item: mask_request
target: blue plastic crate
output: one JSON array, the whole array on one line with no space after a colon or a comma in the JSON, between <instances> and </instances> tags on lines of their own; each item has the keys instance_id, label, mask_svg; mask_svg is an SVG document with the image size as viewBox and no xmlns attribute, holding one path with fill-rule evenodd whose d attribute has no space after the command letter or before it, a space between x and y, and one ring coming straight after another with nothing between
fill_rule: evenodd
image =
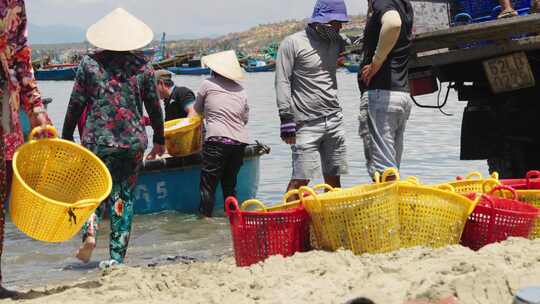
<instances>
[{"instance_id":1,"label":"blue plastic crate","mask_svg":"<svg viewBox=\"0 0 540 304\"><path fill-rule=\"evenodd\" d=\"M497 0L451 0L452 26L487 21L496 19L498 15L501 11L501 7ZM512 0L513 7L517 11L519 15L525 15L529 13L530 7L530 0Z\"/></svg>"}]
</instances>

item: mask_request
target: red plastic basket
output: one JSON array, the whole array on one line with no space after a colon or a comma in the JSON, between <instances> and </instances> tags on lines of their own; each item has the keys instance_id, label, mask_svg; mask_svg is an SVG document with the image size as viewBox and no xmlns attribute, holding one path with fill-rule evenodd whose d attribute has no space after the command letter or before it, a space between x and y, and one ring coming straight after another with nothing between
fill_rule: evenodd
<instances>
[{"instance_id":1,"label":"red plastic basket","mask_svg":"<svg viewBox=\"0 0 540 304\"><path fill-rule=\"evenodd\" d=\"M461 244L474 250L477 250L486 245L491 243L503 241L510 237L521 237L528 238L539 212L537 208L525 203L519 202L515 190L510 187L502 185L494 188L487 194L483 194L479 202L468 219L463 233L461 239ZM509 190L513 195L512 199L494 196L494 191ZM474 199L477 194L467 194L469 198Z\"/></svg>"},{"instance_id":2,"label":"red plastic basket","mask_svg":"<svg viewBox=\"0 0 540 304\"><path fill-rule=\"evenodd\" d=\"M526 173L526 177L521 179L504 179L500 180L502 184L510 186L517 190L540 190L540 171L533 170Z\"/></svg>"},{"instance_id":3,"label":"red plastic basket","mask_svg":"<svg viewBox=\"0 0 540 304\"><path fill-rule=\"evenodd\" d=\"M237 266L248 266L264 260L270 256L275 255L290 256L297 252L304 252L310 250L309 224L310 220L309 215L301 204L293 205L289 207L278 208L264 208L264 211L246 211L239 208L237 200L233 197L228 197L225 202L226 212L229 218L236 262Z\"/></svg>"}]
</instances>

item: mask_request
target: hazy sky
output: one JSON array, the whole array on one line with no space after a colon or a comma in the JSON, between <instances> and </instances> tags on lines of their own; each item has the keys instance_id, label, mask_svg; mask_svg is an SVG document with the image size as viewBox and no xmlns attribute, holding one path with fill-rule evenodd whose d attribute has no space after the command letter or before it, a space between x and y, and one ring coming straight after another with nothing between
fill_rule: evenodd
<instances>
[{"instance_id":1,"label":"hazy sky","mask_svg":"<svg viewBox=\"0 0 540 304\"><path fill-rule=\"evenodd\" d=\"M26 0L29 22L39 26L58 25L74 26L86 29L90 25L116 7L122 7L143 20L157 33L164 31L171 35L191 35L195 34L203 36L244 30L256 24L278 21L294 18L296 19L308 17L311 13L316 0ZM350 15L365 14L367 0L346 0Z\"/></svg>"}]
</instances>

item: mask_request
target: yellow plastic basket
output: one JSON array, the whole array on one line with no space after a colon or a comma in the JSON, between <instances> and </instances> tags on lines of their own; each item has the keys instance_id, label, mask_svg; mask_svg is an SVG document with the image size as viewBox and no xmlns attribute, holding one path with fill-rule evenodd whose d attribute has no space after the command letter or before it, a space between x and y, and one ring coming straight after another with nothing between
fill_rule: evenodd
<instances>
[{"instance_id":1,"label":"yellow plastic basket","mask_svg":"<svg viewBox=\"0 0 540 304\"><path fill-rule=\"evenodd\" d=\"M519 201L525 202L530 204L534 206L535 207L540 209L540 190L516 190L516 192L519 198ZM535 220L535 223L531 232L529 236L530 239L533 239L540 238L540 217Z\"/></svg>"},{"instance_id":2,"label":"yellow plastic basket","mask_svg":"<svg viewBox=\"0 0 540 304\"><path fill-rule=\"evenodd\" d=\"M438 188L423 186L409 182L400 182L398 187L400 226L400 234L401 246L404 248L418 246L425 246L435 248L459 243L461 235L468 217L474 209L476 203L462 195L454 193L451 185L439 185Z\"/></svg>"},{"instance_id":3,"label":"yellow plastic basket","mask_svg":"<svg viewBox=\"0 0 540 304\"><path fill-rule=\"evenodd\" d=\"M375 184L364 185L351 188L335 190L326 185L322 187L332 191L320 194L307 187L300 187L300 194L301 200L311 217L317 246L321 249L334 251L340 248L349 249L356 254L369 253L378 253L392 251L400 248L399 235L399 216L397 183L387 183L379 185ZM305 196L306 191L310 196Z\"/></svg>"},{"instance_id":4,"label":"yellow plastic basket","mask_svg":"<svg viewBox=\"0 0 540 304\"><path fill-rule=\"evenodd\" d=\"M494 181L497 184L499 184L498 177L498 173L491 174L490 178L484 178L480 172L475 171L468 174L465 178L461 180L457 180L446 183L452 186L457 194L478 193L483 193L483 185L485 181L490 180ZM436 188L439 185L435 185Z\"/></svg>"},{"instance_id":5,"label":"yellow plastic basket","mask_svg":"<svg viewBox=\"0 0 540 304\"><path fill-rule=\"evenodd\" d=\"M165 122L164 129L165 140L168 153L171 155L180 157L195 154L201 151L202 143L202 125L201 118L197 116L194 117L177 119Z\"/></svg>"},{"instance_id":6,"label":"yellow plastic basket","mask_svg":"<svg viewBox=\"0 0 540 304\"><path fill-rule=\"evenodd\" d=\"M47 242L61 242L72 238L99 205L110 193L112 186L112 181L109 171L102 161L87 149L74 143L56 138L34 140L34 135L42 128L35 128L30 135L30 141L19 148L16 152L13 159L13 167L14 175L11 192L10 213L12 221L19 229L32 238ZM56 130L51 127L45 128L56 137Z\"/></svg>"}]
</instances>

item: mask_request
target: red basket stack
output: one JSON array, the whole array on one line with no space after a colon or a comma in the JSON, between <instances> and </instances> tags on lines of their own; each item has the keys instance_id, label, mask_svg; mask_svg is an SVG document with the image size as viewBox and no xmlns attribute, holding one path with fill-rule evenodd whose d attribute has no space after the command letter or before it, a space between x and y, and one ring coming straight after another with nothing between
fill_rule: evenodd
<instances>
[{"instance_id":1,"label":"red basket stack","mask_svg":"<svg viewBox=\"0 0 540 304\"><path fill-rule=\"evenodd\" d=\"M538 209L528 204L518 201L517 195L514 189L504 185L495 187L487 194L483 194L479 202L468 219L463 233L461 239L461 244L474 250L477 250L486 245L491 243L503 241L510 237L529 237L535 221L539 213ZM514 197L508 198L495 196L494 192L505 190L510 191ZM469 198L474 199L477 194L467 194Z\"/></svg>"},{"instance_id":2,"label":"red basket stack","mask_svg":"<svg viewBox=\"0 0 540 304\"><path fill-rule=\"evenodd\" d=\"M236 262L237 266L248 266L264 260L270 256L275 255L290 256L297 252L304 252L310 250L309 225L310 219L308 214L302 205L288 209L276 211L246 211L240 209L237 200L233 197L228 197L225 202L226 212L229 218Z\"/></svg>"},{"instance_id":3,"label":"red basket stack","mask_svg":"<svg viewBox=\"0 0 540 304\"><path fill-rule=\"evenodd\" d=\"M534 170L527 172L526 178L518 179L502 179L500 180L502 184L510 186L517 190L540 190L540 171Z\"/></svg>"}]
</instances>

